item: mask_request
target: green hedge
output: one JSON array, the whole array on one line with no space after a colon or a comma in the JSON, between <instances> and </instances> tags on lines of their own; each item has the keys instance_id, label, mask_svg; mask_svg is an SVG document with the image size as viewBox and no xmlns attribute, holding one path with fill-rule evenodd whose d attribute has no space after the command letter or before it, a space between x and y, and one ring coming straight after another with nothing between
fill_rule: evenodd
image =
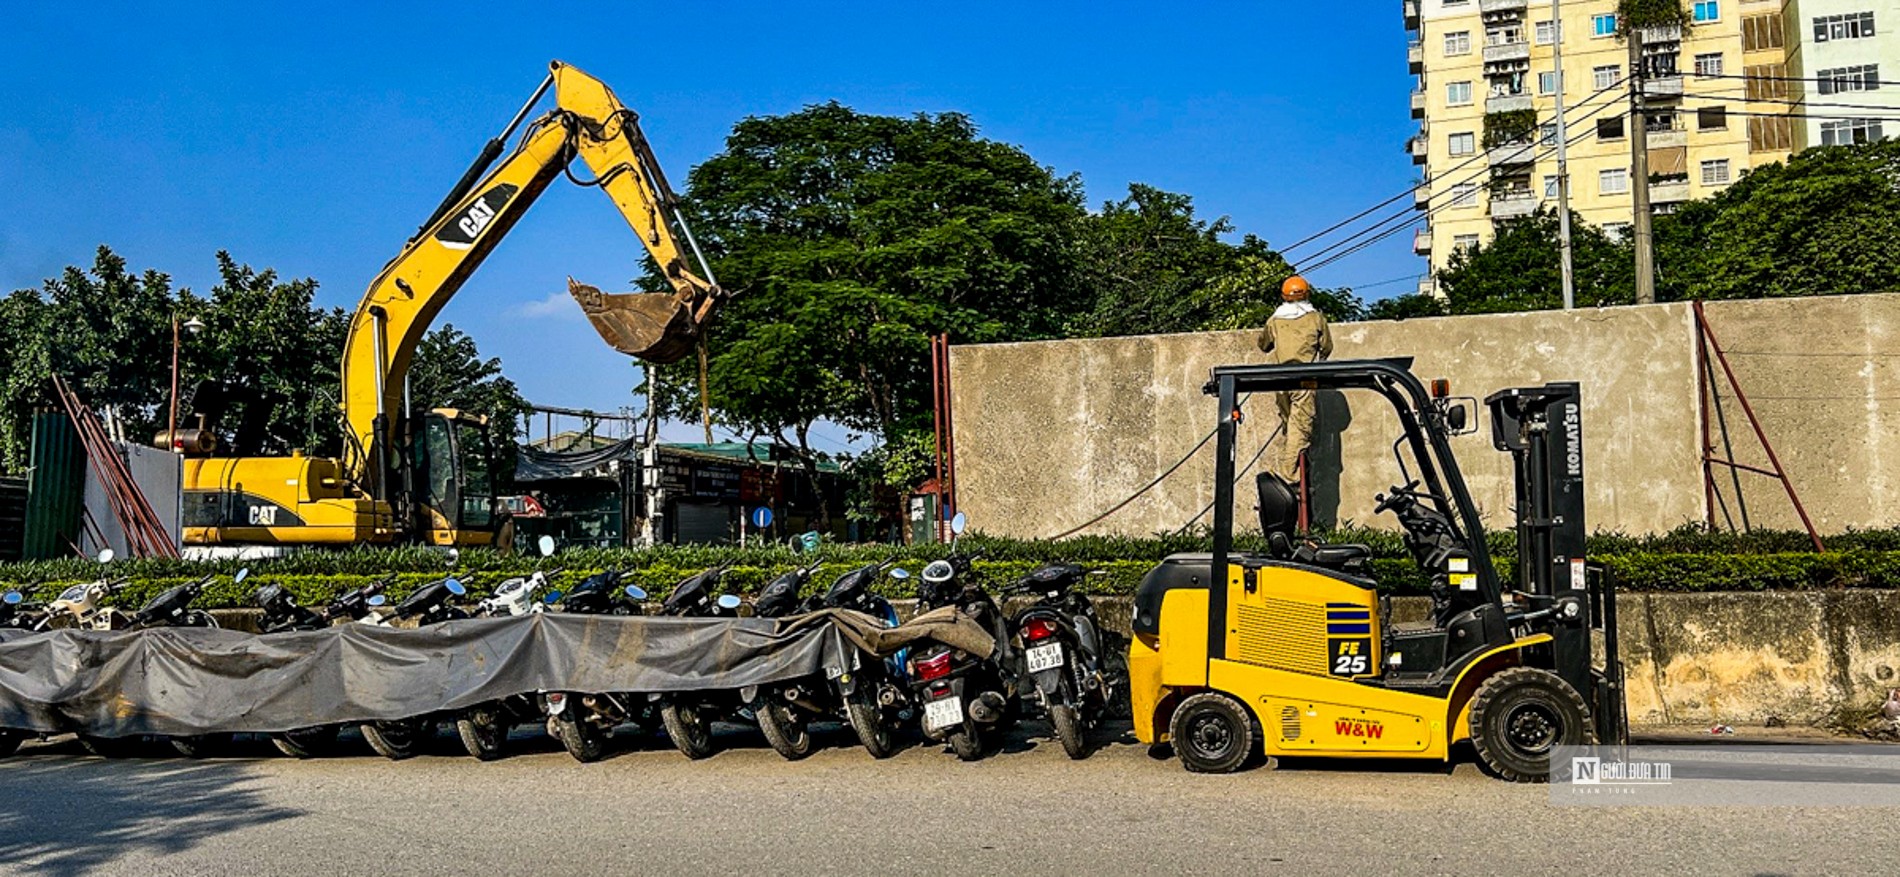
<instances>
[{"instance_id":1,"label":"green hedge","mask_svg":"<svg viewBox=\"0 0 1900 877\"><path fill-rule=\"evenodd\" d=\"M1609 567L1624 591L1742 591L1855 587L1900 587L1900 531L1855 531L1828 537L1829 553L1811 553L1805 533L1710 534L1686 529L1645 538L1603 533L1590 539L1591 557ZM209 574L219 576L200 604L210 608L248 606L251 591L261 582L282 582L310 604L380 577L389 577L392 600L451 571L440 552L418 547L306 553L267 561L192 562L151 559L114 562L112 574L132 581L117 603L136 606L162 589ZM565 551L550 560L483 550L464 551L453 571L478 596L509 575L524 575L541 565L568 569L555 587L569 587L585 575L607 568L630 570L628 580L661 597L680 579L719 563L732 563L728 589L749 594L771 577L811 559L784 546L663 546L651 549L584 549ZM1205 536L1193 534L1154 538L1086 537L1050 542L971 537L964 546L984 553L976 568L995 586L1003 586L1045 561L1071 561L1107 573L1087 579L1086 589L1101 594L1129 594L1152 565L1170 553L1207 550ZM825 563L814 577L818 588L860 564L893 559L913 573L949 551L945 546L836 545L821 550ZM1390 593L1422 593L1427 584L1394 533L1356 530L1332 534L1332 540L1361 542L1373 549L1375 576ZM67 586L99 577L99 564L71 559L0 566L0 589L19 589L40 600ZM1507 582L1515 570L1514 541L1510 533L1491 533L1488 539ZM879 589L890 596L910 596L910 584L885 579ZM230 574L248 565L253 579L242 588L231 586ZM1240 538L1243 550L1263 547L1254 539Z\"/></svg>"}]
</instances>

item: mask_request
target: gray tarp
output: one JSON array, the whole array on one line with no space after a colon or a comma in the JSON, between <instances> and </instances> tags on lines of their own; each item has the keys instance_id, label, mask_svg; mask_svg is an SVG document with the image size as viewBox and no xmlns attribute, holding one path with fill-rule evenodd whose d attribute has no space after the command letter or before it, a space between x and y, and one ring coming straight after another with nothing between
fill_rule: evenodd
<instances>
[{"instance_id":1,"label":"gray tarp","mask_svg":"<svg viewBox=\"0 0 1900 877\"><path fill-rule=\"evenodd\" d=\"M220 629L176 628L110 632L64 630L34 633L0 629L0 727L49 733L76 731L107 737L146 734L176 736L222 732L274 732L321 725L397 719L455 710L517 694L540 691L649 692L738 689L823 673L826 666L842 666L853 647L885 655L916 642L933 639L986 657L994 644L981 625L951 608L927 613L893 630L860 613L832 609L791 619L694 619L547 614L449 622L416 630L353 623L317 631L260 635Z\"/></svg>"},{"instance_id":2,"label":"gray tarp","mask_svg":"<svg viewBox=\"0 0 1900 877\"><path fill-rule=\"evenodd\" d=\"M527 446L518 446L514 479L519 482L554 480L581 476L610 462L637 459L640 449L638 439L630 438L611 445L590 450L558 452Z\"/></svg>"},{"instance_id":3,"label":"gray tarp","mask_svg":"<svg viewBox=\"0 0 1900 877\"><path fill-rule=\"evenodd\" d=\"M62 630L39 633L0 630L0 727L45 732L81 731L101 736L202 734L216 732L273 732L325 724L397 719L456 709L535 690L649 692L740 688L821 673L826 665L838 666L852 646L836 624L784 625L765 619L623 618L549 613L513 618L455 621L415 630L352 623L319 631L261 635L226 630L185 628L108 632Z\"/></svg>"}]
</instances>

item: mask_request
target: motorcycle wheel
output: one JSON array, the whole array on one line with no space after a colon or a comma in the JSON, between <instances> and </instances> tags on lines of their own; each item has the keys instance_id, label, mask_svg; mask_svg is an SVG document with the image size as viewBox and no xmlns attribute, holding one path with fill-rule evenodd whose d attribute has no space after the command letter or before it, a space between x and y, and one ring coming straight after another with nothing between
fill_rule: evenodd
<instances>
[{"instance_id":1,"label":"motorcycle wheel","mask_svg":"<svg viewBox=\"0 0 1900 877\"><path fill-rule=\"evenodd\" d=\"M965 728L957 728L946 732L946 740L960 761L973 762L981 759L985 754L985 742L980 731L975 731Z\"/></svg>"},{"instance_id":2,"label":"motorcycle wheel","mask_svg":"<svg viewBox=\"0 0 1900 877\"><path fill-rule=\"evenodd\" d=\"M814 738L810 731L809 722L800 710L790 704L766 702L757 709L757 721L764 736L773 749L785 759L795 761L809 756L815 749Z\"/></svg>"},{"instance_id":3,"label":"motorcycle wheel","mask_svg":"<svg viewBox=\"0 0 1900 877\"><path fill-rule=\"evenodd\" d=\"M435 724L426 719L405 719L407 720L372 722L361 725L360 730L366 740L377 753L393 760L403 760L418 754L425 740L433 735Z\"/></svg>"},{"instance_id":4,"label":"motorcycle wheel","mask_svg":"<svg viewBox=\"0 0 1900 877\"><path fill-rule=\"evenodd\" d=\"M189 758L204 758L230 749L236 735L228 733L212 733L214 734L180 736L170 738L170 744L179 754Z\"/></svg>"},{"instance_id":5,"label":"motorcycle wheel","mask_svg":"<svg viewBox=\"0 0 1900 877\"><path fill-rule=\"evenodd\" d=\"M1077 708L1071 705L1058 705L1049 707L1049 717L1059 741L1068 757L1074 760L1086 758L1090 751L1090 747L1086 729L1080 718Z\"/></svg>"},{"instance_id":6,"label":"motorcycle wheel","mask_svg":"<svg viewBox=\"0 0 1900 877\"><path fill-rule=\"evenodd\" d=\"M78 738L83 747L88 753L101 758L114 759L125 758L134 755L142 739L136 736L130 737L111 738L80 734Z\"/></svg>"},{"instance_id":7,"label":"motorcycle wheel","mask_svg":"<svg viewBox=\"0 0 1900 877\"><path fill-rule=\"evenodd\" d=\"M708 757L714 753L710 720L697 705L669 702L661 709L661 718L668 735L678 749L690 759L698 760Z\"/></svg>"},{"instance_id":8,"label":"motorcycle wheel","mask_svg":"<svg viewBox=\"0 0 1900 877\"><path fill-rule=\"evenodd\" d=\"M885 722L874 691L867 691L864 685L847 698L847 717L860 742L874 759L883 759L891 757L897 753L897 744L891 728Z\"/></svg>"},{"instance_id":9,"label":"motorcycle wheel","mask_svg":"<svg viewBox=\"0 0 1900 877\"><path fill-rule=\"evenodd\" d=\"M14 753L24 740L26 736L25 732L4 729L0 729L0 757L5 757Z\"/></svg>"},{"instance_id":10,"label":"motorcycle wheel","mask_svg":"<svg viewBox=\"0 0 1900 877\"><path fill-rule=\"evenodd\" d=\"M271 736L274 747L287 756L304 759L326 756L335 750L340 728L334 725L298 729Z\"/></svg>"},{"instance_id":11,"label":"motorcycle wheel","mask_svg":"<svg viewBox=\"0 0 1900 877\"><path fill-rule=\"evenodd\" d=\"M588 720L559 716L549 722L550 730L572 757L581 763L590 763L598 761L605 756L610 730L602 728Z\"/></svg>"},{"instance_id":12,"label":"motorcycle wheel","mask_svg":"<svg viewBox=\"0 0 1900 877\"><path fill-rule=\"evenodd\" d=\"M503 756L510 727L499 704L488 704L467 710L457 719L456 726L462 743L468 754L482 761L495 760Z\"/></svg>"}]
</instances>

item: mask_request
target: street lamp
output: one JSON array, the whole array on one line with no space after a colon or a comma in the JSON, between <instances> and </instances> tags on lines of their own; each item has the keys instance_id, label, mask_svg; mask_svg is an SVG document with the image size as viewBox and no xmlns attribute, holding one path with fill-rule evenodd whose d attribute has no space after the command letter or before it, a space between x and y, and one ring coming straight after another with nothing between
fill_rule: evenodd
<instances>
[{"instance_id":1,"label":"street lamp","mask_svg":"<svg viewBox=\"0 0 1900 877\"><path fill-rule=\"evenodd\" d=\"M181 447L176 432L176 423L178 407L180 344L180 333L181 325L175 313L171 318L172 341L171 383L168 426L166 441L170 448L176 452ZM182 328L194 337L201 333L206 324L194 316L189 318L182 324Z\"/></svg>"}]
</instances>

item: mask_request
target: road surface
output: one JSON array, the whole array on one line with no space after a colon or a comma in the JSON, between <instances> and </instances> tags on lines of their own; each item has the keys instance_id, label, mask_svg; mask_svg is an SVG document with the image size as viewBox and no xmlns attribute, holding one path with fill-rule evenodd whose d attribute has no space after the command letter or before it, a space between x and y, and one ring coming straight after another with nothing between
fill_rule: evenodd
<instances>
[{"instance_id":1,"label":"road surface","mask_svg":"<svg viewBox=\"0 0 1900 877\"><path fill-rule=\"evenodd\" d=\"M1128 741L1108 746L1084 762L1070 762L1052 742L1024 735L986 762L961 764L940 747L920 746L875 763L842 732L829 737L837 746L796 764L783 761L753 732L727 728L720 755L693 763L652 737L599 764L579 765L540 734L517 733L520 755L486 764L455 756L456 741L444 735L434 754L398 764L365 755L306 761L276 757L266 742L240 741L233 757L196 761L158 756L110 762L87 756L69 739L29 745L0 764L0 872L43 875L278 874L1092 874L1484 874L1889 873L1900 858L1900 812L1875 809L1668 809L1552 807L1545 787L1499 783L1467 764L1449 770L1401 766L1287 766L1232 776L1196 776Z\"/></svg>"}]
</instances>

